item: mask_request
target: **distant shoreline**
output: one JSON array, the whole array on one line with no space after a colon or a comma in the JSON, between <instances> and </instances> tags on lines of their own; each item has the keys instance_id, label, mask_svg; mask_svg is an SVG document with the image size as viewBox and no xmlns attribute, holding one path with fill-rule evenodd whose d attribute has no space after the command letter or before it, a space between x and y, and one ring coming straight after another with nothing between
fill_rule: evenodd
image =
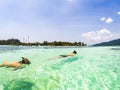
<instances>
[{"instance_id":1,"label":"distant shoreline","mask_svg":"<svg viewBox=\"0 0 120 90\"><path fill-rule=\"evenodd\" d=\"M20 46L20 45L23 46L86 46L88 45L82 42L70 42L56 41L51 42L45 41L41 42L43 43L37 42L33 43L27 42L28 43L24 42L19 41L21 40L15 39L11 38L13 39L4 40L0 40L0 45L7 45Z\"/></svg>"}]
</instances>

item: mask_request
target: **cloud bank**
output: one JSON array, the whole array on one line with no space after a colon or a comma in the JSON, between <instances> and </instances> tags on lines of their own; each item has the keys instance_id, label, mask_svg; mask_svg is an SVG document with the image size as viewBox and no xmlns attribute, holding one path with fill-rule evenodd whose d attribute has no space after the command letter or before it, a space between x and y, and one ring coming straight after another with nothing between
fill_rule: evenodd
<instances>
[{"instance_id":1,"label":"cloud bank","mask_svg":"<svg viewBox=\"0 0 120 90\"><path fill-rule=\"evenodd\" d=\"M85 33L84 32L81 36L88 39L95 41L99 41L103 40L101 41L106 40L112 38L112 34L109 30L105 29L102 29L98 31L93 31Z\"/></svg>"}]
</instances>

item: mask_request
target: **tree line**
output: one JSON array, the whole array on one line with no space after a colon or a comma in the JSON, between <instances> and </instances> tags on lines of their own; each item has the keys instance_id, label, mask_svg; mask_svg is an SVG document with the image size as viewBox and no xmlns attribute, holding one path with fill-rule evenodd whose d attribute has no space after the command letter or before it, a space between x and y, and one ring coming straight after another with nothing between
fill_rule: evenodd
<instances>
[{"instance_id":1,"label":"tree line","mask_svg":"<svg viewBox=\"0 0 120 90\"><path fill-rule=\"evenodd\" d=\"M86 46L88 45L82 42L69 42L55 41L52 42L44 41L41 43L40 42L30 43L21 42L20 40L16 39L15 39L11 38L13 39L4 40L0 40L0 45L16 45L29 46Z\"/></svg>"},{"instance_id":2,"label":"tree line","mask_svg":"<svg viewBox=\"0 0 120 90\"><path fill-rule=\"evenodd\" d=\"M20 40L16 39L11 38L13 39L4 40L0 40L0 45L20 45L21 44Z\"/></svg>"}]
</instances>

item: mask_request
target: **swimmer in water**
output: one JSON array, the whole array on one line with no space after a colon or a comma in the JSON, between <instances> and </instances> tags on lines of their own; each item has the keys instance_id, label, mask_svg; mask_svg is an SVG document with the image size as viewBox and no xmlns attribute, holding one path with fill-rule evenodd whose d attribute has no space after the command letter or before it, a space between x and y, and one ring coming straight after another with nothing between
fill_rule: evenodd
<instances>
[{"instance_id":1,"label":"swimmer in water","mask_svg":"<svg viewBox=\"0 0 120 90\"><path fill-rule=\"evenodd\" d=\"M25 64L28 65L32 63L26 58L22 57L22 60L17 62L9 62L3 61L1 65L0 63L0 67L11 67L15 68L15 70L20 68L21 66L21 65Z\"/></svg>"},{"instance_id":2,"label":"swimmer in water","mask_svg":"<svg viewBox=\"0 0 120 90\"><path fill-rule=\"evenodd\" d=\"M74 51L72 53L64 55L60 55L57 57L55 57L48 60L60 58L71 57L75 56L77 53L74 49Z\"/></svg>"},{"instance_id":3,"label":"swimmer in water","mask_svg":"<svg viewBox=\"0 0 120 90\"><path fill-rule=\"evenodd\" d=\"M65 55L59 55L59 58L63 57L67 57L76 55L78 53L74 50L72 53Z\"/></svg>"}]
</instances>

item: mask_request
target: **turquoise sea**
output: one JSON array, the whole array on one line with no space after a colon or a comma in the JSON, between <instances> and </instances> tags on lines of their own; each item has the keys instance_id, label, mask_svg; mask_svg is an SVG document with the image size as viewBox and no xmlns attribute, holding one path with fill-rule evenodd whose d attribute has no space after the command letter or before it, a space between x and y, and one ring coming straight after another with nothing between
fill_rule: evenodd
<instances>
[{"instance_id":1,"label":"turquoise sea","mask_svg":"<svg viewBox=\"0 0 120 90\"><path fill-rule=\"evenodd\" d=\"M29 59L31 61L31 65L30 65L25 68L14 71L13 70L12 72L13 68L0 67L0 90L120 90L120 46L112 47L39 47L15 46L0 46L0 62L3 61L20 61L21 57L25 57ZM68 54L74 50L75 50L79 53L77 55L73 57L59 58L53 58L63 54Z\"/></svg>"}]
</instances>

